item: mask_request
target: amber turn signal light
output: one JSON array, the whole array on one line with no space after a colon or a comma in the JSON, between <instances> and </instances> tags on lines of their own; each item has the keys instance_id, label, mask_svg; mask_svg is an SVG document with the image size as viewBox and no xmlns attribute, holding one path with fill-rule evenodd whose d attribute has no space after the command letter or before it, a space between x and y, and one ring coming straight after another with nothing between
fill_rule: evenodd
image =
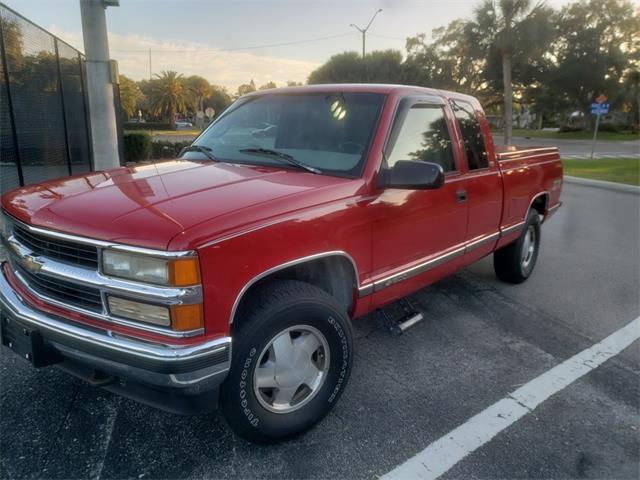
<instances>
[{"instance_id":1,"label":"amber turn signal light","mask_svg":"<svg viewBox=\"0 0 640 480\"><path fill-rule=\"evenodd\" d=\"M190 305L175 305L171 307L171 311L172 329L179 331L184 331L202 328L204 325L203 311L202 304L192 304Z\"/></svg>"},{"instance_id":2,"label":"amber turn signal light","mask_svg":"<svg viewBox=\"0 0 640 480\"><path fill-rule=\"evenodd\" d=\"M198 259L195 257L190 258L178 259L169 262L169 270L170 284L174 286L192 286L200 283L200 279Z\"/></svg>"}]
</instances>

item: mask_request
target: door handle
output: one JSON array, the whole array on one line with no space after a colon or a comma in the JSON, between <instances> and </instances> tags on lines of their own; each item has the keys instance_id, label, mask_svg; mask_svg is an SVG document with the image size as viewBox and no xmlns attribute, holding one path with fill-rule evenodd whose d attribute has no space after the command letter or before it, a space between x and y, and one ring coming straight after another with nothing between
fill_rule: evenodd
<instances>
[{"instance_id":1,"label":"door handle","mask_svg":"<svg viewBox=\"0 0 640 480\"><path fill-rule=\"evenodd\" d=\"M456 199L458 203L462 203L467 201L467 192L465 189L461 189L456 191Z\"/></svg>"}]
</instances>

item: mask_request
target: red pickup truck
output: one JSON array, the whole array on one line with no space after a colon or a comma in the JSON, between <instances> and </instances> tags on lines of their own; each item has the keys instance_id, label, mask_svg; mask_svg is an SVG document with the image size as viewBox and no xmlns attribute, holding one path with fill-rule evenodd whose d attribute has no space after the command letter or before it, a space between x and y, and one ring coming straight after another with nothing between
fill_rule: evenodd
<instances>
[{"instance_id":1,"label":"red pickup truck","mask_svg":"<svg viewBox=\"0 0 640 480\"><path fill-rule=\"evenodd\" d=\"M323 85L261 91L240 98L174 160L87 174L24 187L2 197L2 234L8 256L0 276L1 343L38 367L52 364L94 385L173 412L197 412L213 409L219 404L232 430L251 441L273 442L309 429L331 409L345 389L354 356L351 319L374 311L493 253L496 274L504 281L520 284L531 275L540 249L540 226L561 206L562 166L556 148L495 148L479 101L466 95L425 88L385 85Z\"/></svg>"}]
</instances>

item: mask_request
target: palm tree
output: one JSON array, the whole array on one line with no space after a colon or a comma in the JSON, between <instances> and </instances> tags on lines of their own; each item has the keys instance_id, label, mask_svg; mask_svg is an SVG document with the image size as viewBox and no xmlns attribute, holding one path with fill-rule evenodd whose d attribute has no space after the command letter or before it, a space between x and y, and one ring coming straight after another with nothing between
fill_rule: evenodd
<instances>
[{"instance_id":1,"label":"palm tree","mask_svg":"<svg viewBox=\"0 0 640 480\"><path fill-rule=\"evenodd\" d=\"M156 77L152 82L151 88L150 107L152 114L159 116L165 121L174 122L176 113L186 113L186 107L188 99L188 93L184 86L184 76L174 71L162 71L160 75L156 74Z\"/></svg>"},{"instance_id":2,"label":"palm tree","mask_svg":"<svg viewBox=\"0 0 640 480\"><path fill-rule=\"evenodd\" d=\"M185 79L184 83L188 93L188 99L189 107L195 112L204 110L204 101L209 98L212 92L212 87L206 79L200 76L194 75Z\"/></svg>"},{"instance_id":3,"label":"palm tree","mask_svg":"<svg viewBox=\"0 0 640 480\"><path fill-rule=\"evenodd\" d=\"M524 42L528 43L528 48L532 50L536 41L536 27L540 25L541 19L546 20L550 15L549 11L543 2L536 4L532 9L530 0L485 0L475 11L475 26L478 31L484 33L485 46L487 52L496 50L501 57L504 94L504 138L505 144L510 144L512 139L513 94L512 77L512 66L515 50L522 51L527 49L520 48Z\"/></svg>"},{"instance_id":4,"label":"palm tree","mask_svg":"<svg viewBox=\"0 0 640 480\"><path fill-rule=\"evenodd\" d=\"M120 102L123 113L126 115L126 118L130 118L135 116L138 109L138 105L144 96L137 84L132 80L124 75L119 75L119 84Z\"/></svg>"}]
</instances>

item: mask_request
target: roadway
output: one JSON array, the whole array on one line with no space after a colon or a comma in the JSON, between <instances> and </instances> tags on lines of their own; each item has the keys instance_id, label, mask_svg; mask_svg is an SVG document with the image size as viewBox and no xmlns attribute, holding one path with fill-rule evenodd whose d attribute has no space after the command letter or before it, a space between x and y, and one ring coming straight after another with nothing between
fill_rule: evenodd
<instances>
[{"instance_id":1,"label":"roadway","mask_svg":"<svg viewBox=\"0 0 640 480\"><path fill-rule=\"evenodd\" d=\"M1 406L0 410L1 478L302 478L374 478L387 473L490 406L504 399L508 394L639 317L640 266L640 204L638 195L565 183L561 210L543 228L541 255L532 278L522 285L504 285L494 277L490 258L411 296L427 318L400 337L393 337L380 328L376 313L355 321L356 355L351 381L337 406L319 426L295 440L269 447L251 445L234 437L217 414L183 417L160 412L83 384L52 368L37 371L5 349L0 356ZM444 478L638 478L640 457L640 348L637 342L546 400L464 458L444 474Z\"/></svg>"},{"instance_id":2,"label":"roadway","mask_svg":"<svg viewBox=\"0 0 640 480\"><path fill-rule=\"evenodd\" d=\"M569 158L574 157L578 158L590 156L591 148L591 142L583 140L555 139L543 138L515 137L513 142L515 145L528 147L537 146L557 146L563 158ZM596 141L594 152L596 157L629 157L640 158L640 139L636 140L615 141L601 140ZM494 141L498 144L504 144L503 139L501 135L494 135Z\"/></svg>"}]
</instances>

